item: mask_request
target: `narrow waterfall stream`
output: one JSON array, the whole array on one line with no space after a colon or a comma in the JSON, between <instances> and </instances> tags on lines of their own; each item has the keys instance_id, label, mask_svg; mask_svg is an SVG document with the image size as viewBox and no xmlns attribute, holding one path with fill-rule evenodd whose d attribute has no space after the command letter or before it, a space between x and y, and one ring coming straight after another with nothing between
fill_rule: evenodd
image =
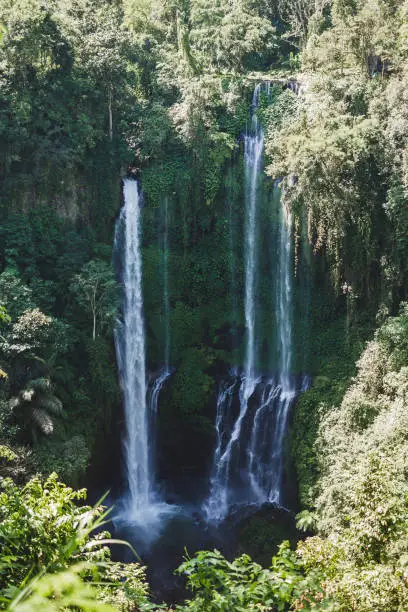
<instances>
[{"instance_id":1,"label":"narrow waterfall stream","mask_svg":"<svg viewBox=\"0 0 408 612\"><path fill-rule=\"evenodd\" d=\"M169 373L170 345L171 332L170 331L170 305L169 282L169 204L168 197L165 195L163 205L163 242L162 246L163 260L163 289L165 338L164 359L164 370Z\"/></svg>"},{"instance_id":2,"label":"narrow waterfall stream","mask_svg":"<svg viewBox=\"0 0 408 612\"><path fill-rule=\"evenodd\" d=\"M213 472L211 478L209 498L204 502L203 508L208 520L221 520L227 515L230 504L230 480L237 468L236 460L240 453L242 427L248 408L248 402L254 391L257 383L255 376L256 344L255 329L255 319L256 311L255 296L257 277L258 193L257 195L262 162L264 136L262 127L259 123L256 111L259 103L261 86L259 83L254 90L251 109L251 125L244 137L245 187L245 284L244 307L246 331L245 363L244 371L239 388L239 413L233 425L229 417L232 405L232 397L236 384L222 385L217 401L217 413L216 420L217 442L214 458Z\"/></svg>"},{"instance_id":3,"label":"narrow waterfall stream","mask_svg":"<svg viewBox=\"0 0 408 612\"><path fill-rule=\"evenodd\" d=\"M254 90L251 112L251 127L244 140L245 158L245 208L246 212L245 225L245 296L244 305L246 329L247 334L246 339L245 371L241 389L242 397L240 418L236 421L240 425L246 412L248 399L252 395L255 385L254 374L256 355L256 339L255 335L256 311L255 295L257 278L258 251L257 247L258 229L258 188L262 167L262 161L264 142L264 135L262 126L258 122L257 112L260 96L261 87L259 83ZM235 435L239 438L239 429Z\"/></svg>"},{"instance_id":4,"label":"narrow waterfall stream","mask_svg":"<svg viewBox=\"0 0 408 612\"><path fill-rule=\"evenodd\" d=\"M290 408L297 394L296 383L291 375L293 344L293 316L291 248L291 215L279 201L280 205L279 247L276 271L276 287L275 316L277 331L277 360L278 372L277 377L266 382L262 391L261 401L255 413L249 445L249 478L252 490L259 502L267 501L282 504L282 484L284 453L284 437L286 433ZM270 421L274 422L272 431L270 425Z\"/></svg>"},{"instance_id":5,"label":"narrow waterfall stream","mask_svg":"<svg viewBox=\"0 0 408 612\"><path fill-rule=\"evenodd\" d=\"M235 179L234 174L230 171L227 177L227 188L226 192L227 200L228 228L229 269L229 294L231 305L231 321L232 347L235 352L239 347L239 341L237 335L237 329L239 318L240 303L237 284L238 277L237 270L237 257L236 250L238 246L238 240L236 224L236 213L234 209L233 185L232 184Z\"/></svg>"},{"instance_id":6,"label":"narrow waterfall stream","mask_svg":"<svg viewBox=\"0 0 408 612\"><path fill-rule=\"evenodd\" d=\"M160 395L165 385L172 373L169 363L170 355L170 306L169 283L169 266L168 255L169 251L168 234L168 198L165 196L162 207L162 232L161 241L163 280L163 299L164 321L164 346L163 365L157 374L150 381L147 395L150 426L150 434L149 436L153 469L155 469L157 419Z\"/></svg>"},{"instance_id":7,"label":"narrow waterfall stream","mask_svg":"<svg viewBox=\"0 0 408 612\"><path fill-rule=\"evenodd\" d=\"M245 288L244 306L246 337L244 371L239 375L231 372L231 378L220 385L217 401L216 420L216 446L214 454L209 495L202 507L208 521L218 523L225 519L233 506L252 504L260 505L266 502L283 504L284 441L291 407L300 389L292 373L293 335L293 281L291 235L291 216L282 206L279 195L279 186L275 184L273 201L277 206L279 223L277 256L272 263L271 275L274 280L274 310L271 314L275 321L276 331L276 359L271 370L277 372L272 378L257 371L258 353L257 323L256 318L260 227L259 216L263 170L262 164L264 136L257 114L262 88L260 84L255 87L251 109L251 125L244 138L245 156L245 225L244 230L245 260L244 284ZM265 92L268 96L271 88L266 83Z\"/></svg>"}]
</instances>

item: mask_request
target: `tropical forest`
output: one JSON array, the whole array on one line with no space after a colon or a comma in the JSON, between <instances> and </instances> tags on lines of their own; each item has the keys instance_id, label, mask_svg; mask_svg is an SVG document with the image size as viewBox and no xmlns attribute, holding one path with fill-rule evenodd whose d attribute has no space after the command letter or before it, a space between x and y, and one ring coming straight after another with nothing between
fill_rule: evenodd
<instances>
[{"instance_id":1,"label":"tropical forest","mask_svg":"<svg viewBox=\"0 0 408 612\"><path fill-rule=\"evenodd\" d=\"M408 0L0 0L0 609L15 612L183 612L283 612L287 611L408 612Z\"/></svg>"}]
</instances>

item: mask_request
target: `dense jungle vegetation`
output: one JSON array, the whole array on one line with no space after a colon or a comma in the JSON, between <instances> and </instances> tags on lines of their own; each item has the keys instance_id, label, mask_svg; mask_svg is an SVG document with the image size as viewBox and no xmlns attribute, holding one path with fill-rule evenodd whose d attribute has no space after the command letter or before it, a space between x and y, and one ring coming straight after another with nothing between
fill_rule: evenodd
<instances>
[{"instance_id":1,"label":"dense jungle vegetation","mask_svg":"<svg viewBox=\"0 0 408 612\"><path fill-rule=\"evenodd\" d=\"M78 609L86 611L170 609L152 602L142 566L112 562L103 501L84 507L85 487L98 481L117 450L112 441L121 407L113 335L121 294L112 260L114 225L121 203L121 178L128 172L141 180L145 198L143 252L148 369L156 370L163 350L163 306L161 298L161 245L156 238L166 197L170 212L171 362L176 369L159 418L160 477L173 480L180 471L198 480L213 444L214 374L239 360L244 323L230 302L227 215L233 216L237 237L242 223L240 204L242 161L240 136L246 124L254 83L272 82L272 103L262 99L260 114L265 128L266 160L265 191L279 178L283 203L293 211L296 252L297 301L308 301L311 318L295 322L301 339L295 368L312 374L312 387L298 400L290 433L290 449L297 476L300 502L297 525L306 535L293 550L286 541L269 553L271 564L261 565L245 554L232 561L215 552L199 552L177 570L186 577L192 597L177 610L321 610L371 612L408 611L408 1L399 0L0 0L0 608L16 611ZM272 334L268 311L261 311L262 335ZM270 238L265 230L262 270L267 270ZM238 237L234 249L242 268L242 247ZM267 229L268 208L261 213Z\"/></svg>"}]
</instances>

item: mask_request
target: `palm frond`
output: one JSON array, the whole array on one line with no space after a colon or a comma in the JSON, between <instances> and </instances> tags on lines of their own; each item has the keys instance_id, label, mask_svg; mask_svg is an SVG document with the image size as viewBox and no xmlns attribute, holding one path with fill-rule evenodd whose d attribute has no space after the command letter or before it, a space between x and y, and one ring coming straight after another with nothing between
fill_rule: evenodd
<instances>
[{"instance_id":1,"label":"palm frond","mask_svg":"<svg viewBox=\"0 0 408 612\"><path fill-rule=\"evenodd\" d=\"M44 410L53 415L58 416L63 416L64 414L63 405L60 399L54 395L50 394L41 394L36 395L36 401L39 407Z\"/></svg>"},{"instance_id":2,"label":"palm frond","mask_svg":"<svg viewBox=\"0 0 408 612\"><path fill-rule=\"evenodd\" d=\"M21 401L26 402L28 403L33 401L35 394L35 390L33 389L27 388L20 392L20 395Z\"/></svg>"},{"instance_id":3,"label":"palm frond","mask_svg":"<svg viewBox=\"0 0 408 612\"><path fill-rule=\"evenodd\" d=\"M27 388L32 389L36 391L48 392L50 391L52 387L51 382L48 378L42 378L34 379L29 381Z\"/></svg>"},{"instance_id":4,"label":"palm frond","mask_svg":"<svg viewBox=\"0 0 408 612\"><path fill-rule=\"evenodd\" d=\"M33 420L44 435L51 435L54 430L54 426L53 422L51 418L46 411L38 407L34 407L32 411L32 416Z\"/></svg>"},{"instance_id":5,"label":"palm frond","mask_svg":"<svg viewBox=\"0 0 408 612\"><path fill-rule=\"evenodd\" d=\"M10 603L8 610L12 612L30 612L34 610L44 610L44 612L56 612L60 610L77 609L86 612L115 612L114 608L107 604L98 601L96 591L80 577L88 566L84 564L79 564L56 574L46 574L44 570L30 582L15 597Z\"/></svg>"},{"instance_id":6,"label":"palm frond","mask_svg":"<svg viewBox=\"0 0 408 612\"><path fill-rule=\"evenodd\" d=\"M21 405L21 399L17 396L13 396L15 397L10 398L9 402L9 406L11 410L15 410L17 408Z\"/></svg>"}]
</instances>

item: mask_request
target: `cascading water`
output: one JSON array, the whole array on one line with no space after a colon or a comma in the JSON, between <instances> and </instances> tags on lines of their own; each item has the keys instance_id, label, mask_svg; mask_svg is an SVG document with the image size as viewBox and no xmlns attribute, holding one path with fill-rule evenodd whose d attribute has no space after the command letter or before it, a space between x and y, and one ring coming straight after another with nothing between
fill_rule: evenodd
<instances>
[{"instance_id":1,"label":"cascading water","mask_svg":"<svg viewBox=\"0 0 408 612\"><path fill-rule=\"evenodd\" d=\"M227 178L227 194L228 216L228 236L230 284L231 312L231 317L232 325L231 329L232 339L232 347L235 352L238 348L238 341L237 332L239 317L238 290L237 289L237 253L236 255L237 241L236 215L234 210L235 200L233 190L233 184L235 180L235 175L230 171Z\"/></svg>"},{"instance_id":2,"label":"cascading water","mask_svg":"<svg viewBox=\"0 0 408 612\"><path fill-rule=\"evenodd\" d=\"M164 302L165 334L164 363L165 370L169 372L170 341L170 307L169 284L169 267L168 258L169 250L168 227L169 224L168 199L166 195L163 204L163 280L163 298Z\"/></svg>"},{"instance_id":3,"label":"cascading water","mask_svg":"<svg viewBox=\"0 0 408 612\"><path fill-rule=\"evenodd\" d=\"M256 110L259 104L260 90L260 85L257 85L253 94L252 109L251 129L245 136L244 144L245 152L246 217L245 222L245 256L246 260L245 273L245 300L244 305L247 336L246 351L245 374L242 391L243 397L243 410L245 410L245 405L253 391L253 382L256 346L255 341L255 298L257 263L257 231L258 227L257 192L262 163L264 137L263 128L259 125Z\"/></svg>"},{"instance_id":4,"label":"cascading water","mask_svg":"<svg viewBox=\"0 0 408 612\"><path fill-rule=\"evenodd\" d=\"M163 203L163 232L162 236L163 274L163 293L164 315L164 363L163 367L150 383L148 391L148 408L151 432L150 436L152 450L154 446L159 399L162 390L166 382L173 373L169 365L170 347L170 307L169 286L168 253L168 198L165 197Z\"/></svg>"},{"instance_id":5,"label":"cascading water","mask_svg":"<svg viewBox=\"0 0 408 612\"><path fill-rule=\"evenodd\" d=\"M246 187L245 252L246 263L245 270L245 289L244 306L246 329L246 352L245 371L243 375L239 392L240 398L240 409L229 440L224 451L219 457L218 466L219 474L224 482L221 489L225 489L229 476L229 466L236 446L240 444L241 429L248 407L248 401L255 389L256 383L254 372L256 355L255 330L255 300L257 264L257 253L256 244L258 220L257 201L257 191L262 163L263 143L264 139L263 130L259 124L256 112L259 103L260 85L255 88L252 103L251 129L245 136L245 183ZM217 477L214 482L215 488L219 487ZM218 401L223 404L223 396ZM221 495L225 497L225 492L221 490Z\"/></svg>"},{"instance_id":6,"label":"cascading water","mask_svg":"<svg viewBox=\"0 0 408 612\"><path fill-rule=\"evenodd\" d=\"M222 519L227 515L229 507L229 495L228 484L230 476L231 448L228 448L228 440L231 435L231 422L227 423L231 410L234 393L237 382L235 376L232 381L222 382L220 388L217 399L216 418L216 446L213 463L214 464L213 471L210 482L210 494L203 506L204 512L208 519L213 520Z\"/></svg>"},{"instance_id":7,"label":"cascading water","mask_svg":"<svg viewBox=\"0 0 408 612\"><path fill-rule=\"evenodd\" d=\"M293 313L291 255L291 216L284 206L280 205L279 249L278 253L275 310L275 317L277 329L278 377L267 381L262 393L262 399L255 413L249 447L249 481L256 500L260 503L265 501L282 503L282 487L284 452L284 440L291 406L298 393L296 385L291 373L293 345Z\"/></svg>"},{"instance_id":8,"label":"cascading water","mask_svg":"<svg viewBox=\"0 0 408 612\"><path fill-rule=\"evenodd\" d=\"M151 504L154 481L149 454L149 423L146 399L146 378L142 283L142 268L140 242L140 202L138 184L135 180L126 179L123 186L124 204L116 229L115 242L115 251L119 254L124 292L123 298L123 317L116 330L116 348L123 392L126 429L124 448L128 493L124 501L125 515L131 520L145 513Z\"/></svg>"},{"instance_id":9,"label":"cascading water","mask_svg":"<svg viewBox=\"0 0 408 612\"><path fill-rule=\"evenodd\" d=\"M291 220L281 206L279 198L274 198L273 211L265 209L271 205L265 193L262 158L264 142L263 130L257 116L261 95L268 95L269 87L257 86L253 95L250 126L244 138L245 191L241 199L241 185L231 170L228 209L232 322L231 363L243 362L241 371L235 368L219 387L216 411L216 446L210 483L210 492L202 508L208 522L221 523L235 506L259 505L265 502L284 503L284 445L290 408L298 392L292 372L294 333L292 256L291 247ZM166 504L157 484L155 454L156 422L162 390L171 373L170 362L172 340L170 322L170 296L177 296L169 277L169 201L164 197L160 211L159 244L154 245L160 261L160 273L156 276L162 284L162 334L160 367L147 385L142 285L141 220L140 199L137 181L124 180L124 205L116 228L115 255L120 268L124 294L122 316L115 333L118 362L123 393L126 428L124 451L127 490L119 506L120 513L115 520L116 535L132 542L136 549L158 565L158 580L162 583L163 550L170 550L169 557L173 565L173 550L181 557L185 541L203 542L221 533L202 522L189 497L182 498L177 487L167 486L168 499L181 500L180 506ZM243 314L245 323L245 345L241 341ZM220 333L220 347L226 338Z\"/></svg>"},{"instance_id":10,"label":"cascading water","mask_svg":"<svg viewBox=\"0 0 408 612\"><path fill-rule=\"evenodd\" d=\"M116 351L124 400L124 407L126 430L124 448L127 490L121 501L118 520L137 524L143 529L150 528L149 537L154 538L155 532L151 525L158 522L161 516L168 511L168 506L161 501L157 492L153 461L154 441L152 427L151 411L156 411L158 394L163 383L162 376L156 381L147 399L144 320L143 313L140 194L137 181L125 178L123 186L124 205L117 223L115 235L115 252L120 268L123 287L123 296L122 317L117 326L115 336Z\"/></svg>"},{"instance_id":11,"label":"cascading water","mask_svg":"<svg viewBox=\"0 0 408 612\"><path fill-rule=\"evenodd\" d=\"M240 452L242 426L248 410L248 402L254 391L257 383L255 376L256 344L255 333L255 298L257 275L257 237L258 221L257 196L263 153L264 134L256 113L260 97L261 85L257 85L254 91L251 109L251 125L244 138L245 167L245 285L244 306L246 330L245 368L239 388L239 413L230 431L225 431L232 404L231 396L235 385L227 386L228 393L222 386L217 401L217 443L214 459L214 464L209 497L204 504L204 512L209 520L220 520L226 516L230 503L230 491L231 468Z\"/></svg>"},{"instance_id":12,"label":"cascading water","mask_svg":"<svg viewBox=\"0 0 408 612\"><path fill-rule=\"evenodd\" d=\"M293 343L292 325L293 327L292 316L293 309L292 292L291 255L291 215L285 206L281 206L279 262L278 277L276 318L278 334L278 345L280 384L283 392L291 391L291 383L289 378L291 366Z\"/></svg>"},{"instance_id":13,"label":"cascading water","mask_svg":"<svg viewBox=\"0 0 408 612\"><path fill-rule=\"evenodd\" d=\"M291 216L283 208L278 197L280 216L278 250L271 274L275 281L276 360L274 365L279 374L269 379L257 373L258 349L256 332L257 288L259 229L260 183L262 179L262 163L264 139L263 129L258 120L257 113L262 87L258 84L254 91L251 110L251 127L244 137L245 153L245 290L244 301L246 340L244 369L241 375L232 375L228 381L221 384L217 401L216 426L216 446L210 483L210 494L202 506L208 521L219 522L225 518L233 505L250 504L261 504L267 502L282 503L282 488L284 461L284 440L291 406L298 393L295 381L291 374L293 346L293 308L292 289L293 277L291 261ZM270 85L266 84L266 94L270 94Z\"/></svg>"}]
</instances>

